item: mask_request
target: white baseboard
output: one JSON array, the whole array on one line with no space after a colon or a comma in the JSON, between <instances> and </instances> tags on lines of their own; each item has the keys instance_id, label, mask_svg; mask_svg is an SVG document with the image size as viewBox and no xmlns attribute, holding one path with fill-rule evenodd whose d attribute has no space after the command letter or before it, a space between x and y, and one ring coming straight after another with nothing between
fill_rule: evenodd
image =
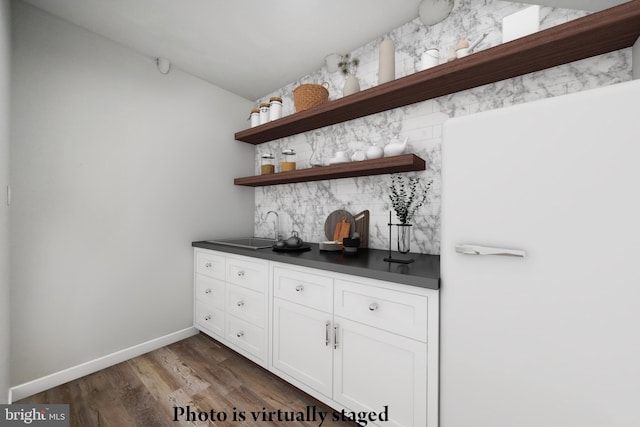
<instances>
[{"instance_id":1,"label":"white baseboard","mask_svg":"<svg viewBox=\"0 0 640 427\"><path fill-rule=\"evenodd\" d=\"M8 399L10 403L52 388L93 373L103 369L184 339L199 333L197 329L193 327L189 327L164 336L153 339L148 341L101 357L61 371L16 386L9 389L9 394Z\"/></svg>"}]
</instances>

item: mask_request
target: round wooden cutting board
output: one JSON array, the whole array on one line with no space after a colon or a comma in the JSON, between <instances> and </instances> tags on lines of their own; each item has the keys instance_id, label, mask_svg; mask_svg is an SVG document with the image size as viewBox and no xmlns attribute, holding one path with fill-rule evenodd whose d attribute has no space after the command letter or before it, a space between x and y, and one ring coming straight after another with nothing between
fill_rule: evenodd
<instances>
[{"instance_id":1,"label":"round wooden cutting board","mask_svg":"<svg viewBox=\"0 0 640 427\"><path fill-rule=\"evenodd\" d=\"M334 237L334 233L337 225L341 222L343 217L346 217L346 221L350 226L350 235L355 231L355 220L353 216L348 211L344 210L336 210L329 215L326 220L324 230L328 241L332 241Z\"/></svg>"}]
</instances>

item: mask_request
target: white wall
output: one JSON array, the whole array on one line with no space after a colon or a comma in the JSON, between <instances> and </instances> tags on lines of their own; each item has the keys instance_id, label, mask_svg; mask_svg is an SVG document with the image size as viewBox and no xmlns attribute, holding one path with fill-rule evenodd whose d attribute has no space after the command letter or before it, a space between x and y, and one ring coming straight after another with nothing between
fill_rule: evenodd
<instances>
[{"instance_id":1,"label":"white wall","mask_svg":"<svg viewBox=\"0 0 640 427\"><path fill-rule=\"evenodd\" d=\"M9 352L10 338L9 315L10 311L9 300L9 210L4 197L9 178L9 83L10 29L9 21L10 17L9 0L0 0L0 196L0 246L0 403L6 403L8 399L9 377Z\"/></svg>"},{"instance_id":2,"label":"white wall","mask_svg":"<svg viewBox=\"0 0 640 427\"><path fill-rule=\"evenodd\" d=\"M632 48L632 63L633 75L633 79L640 79L640 37L634 44Z\"/></svg>"},{"instance_id":3,"label":"white wall","mask_svg":"<svg viewBox=\"0 0 640 427\"><path fill-rule=\"evenodd\" d=\"M440 151L443 123L451 118L631 80L631 50L625 49L428 100L273 141L256 146L255 170L259 171L260 156L268 152L278 154L287 147L296 150L298 167L308 167L310 163L327 163L337 150L353 153L366 150L370 145L384 146L396 136L408 139L408 150L426 160L426 170L411 174L425 181L433 180L428 203L422 207L412 221L411 236L411 252L440 254L440 178L441 160ZM366 210L370 212L369 246L386 250L389 246L389 212L392 208L389 198L390 175L381 175L259 187L255 191L256 220L255 235L264 235L272 228L272 220L265 214L270 210L278 211L282 231L297 230L305 241L326 241L324 226L326 217L335 209L344 209L353 214ZM440 23L427 27L417 18L349 53L360 61L357 73L362 90L376 86L379 61L379 46L385 35L395 42L395 68L397 78L413 74L421 69L421 55L427 47L438 47L443 63L462 37L474 40L483 33L488 34L475 50L482 51L502 42L502 19L531 5L507 2L500 0L457 0L451 14ZM262 98L261 102L274 95L283 98L283 111L286 116L294 111L292 92L301 83L329 82L329 100L341 99L345 76L340 72L330 72L324 67ZM585 16L583 12L542 6L540 10L540 28L545 29Z\"/></svg>"},{"instance_id":4,"label":"white wall","mask_svg":"<svg viewBox=\"0 0 640 427\"><path fill-rule=\"evenodd\" d=\"M11 160L13 195L11 232L12 270L12 384L17 385L181 329L192 325L192 241L213 237L249 233L253 230L253 190L233 186L233 177L252 174L254 147L234 141L233 133L244 126L252 103L173 68L168 76L158 73L154 60L17 1L13 9Z\"/></svg>"}]
</instances>

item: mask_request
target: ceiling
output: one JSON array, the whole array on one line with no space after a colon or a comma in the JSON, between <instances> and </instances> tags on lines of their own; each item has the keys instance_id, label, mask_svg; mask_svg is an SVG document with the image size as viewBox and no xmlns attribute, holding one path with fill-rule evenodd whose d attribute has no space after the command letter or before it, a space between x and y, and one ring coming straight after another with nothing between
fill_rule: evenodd
<instances>
[{"instance_id":1,"label":"ceiling","mask_svg":"<svg viewBox=\"0 0 640 427\"><path fill-rule=\"evenodd\" d=\"M324 66L324 57L332 53L347 53L416 18L421 0L149 0L22 0L52 14L127 46L146 56L168 58L174 67L201 78L242 97L254 101ZM626 0L527 0L526 2L574 9L596 11L621 3Z\"/></svg>"}]
</instances>

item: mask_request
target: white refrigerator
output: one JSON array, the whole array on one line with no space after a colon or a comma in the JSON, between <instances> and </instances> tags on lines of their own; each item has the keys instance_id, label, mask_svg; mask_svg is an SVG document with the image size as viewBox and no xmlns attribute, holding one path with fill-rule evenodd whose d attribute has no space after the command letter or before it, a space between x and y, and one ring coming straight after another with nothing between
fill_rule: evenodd
<instances>
[{"instance_id":1,"label":"white refrigerator","mask_svg":"<svg viewBox=\"0 0 640 427\"><path fill-rule=\"evenodd\" d=\"M640 427L640 81L634 81L449 120L443 129L441 278L440 427Z\"/></svg>"}]
</instances>

